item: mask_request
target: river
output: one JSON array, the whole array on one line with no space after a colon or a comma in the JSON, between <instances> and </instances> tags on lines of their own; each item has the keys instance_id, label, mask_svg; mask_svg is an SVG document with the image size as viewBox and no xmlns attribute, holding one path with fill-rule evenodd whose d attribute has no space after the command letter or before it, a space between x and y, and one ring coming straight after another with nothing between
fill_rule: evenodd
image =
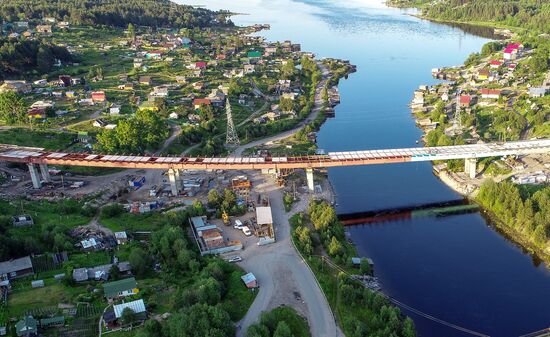
<instances>
[{"instance_id":1,"label":"river","mask_svg":"<svg viewBox=\"0 0 550 337\"><path fill-rule=\"evenodd\" d=\"M211 9L225 9L250 15L239 15L232 19L238 24L270 23L272 30L261 33L271 41L289 39L302 45L302 50L312 51L319 57L333 57L351 60L359 69L340 85L342 103L336 109L336 117L327 121L318 134L319 147L329 151L337 151L420 146L415 144L422 132L416 127L407 105L417 85L437 83L431 76L431 68L461 64L470 52L478 51L489 39L468 33L461 29L417 19L409 15L415 11L387 8L380 1L358 0L350 1L322 0L231 0L196 0L187 3L205 5ZM516 336L550 326L550 271L492 228L479 213L439 218L422 218L351 227L349 231L361 255L371 257L375 263L375 270L387 294L415 308L446 321L493 336ZM339 214L407 206L457 199L457 195L433 175L430 163L403 164L329 169L329 177L337 193ZM421 337L464 336L468 335L405 311L413 318Z\"/></svg>"}]
</instances>

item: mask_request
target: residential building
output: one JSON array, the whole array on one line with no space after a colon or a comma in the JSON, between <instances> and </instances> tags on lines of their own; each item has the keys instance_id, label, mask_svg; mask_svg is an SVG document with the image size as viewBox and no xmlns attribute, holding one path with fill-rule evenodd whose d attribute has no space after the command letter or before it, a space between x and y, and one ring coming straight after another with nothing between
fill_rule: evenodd
<instances>
[{"instance_id":1,"label":"residential building","mask_svg":"<svg viewBox=\"0 0 550 337\"><path fill-rule=\"evenodd\" d=\"M36 29L37 33L44 34L52 34L52 26L50 25L39 25L35 27L37 28Z\"/></svg>"},{"instance_id":2,"label":"residential building","mask_svg":"<svg viewBox=\"0 0 550 337\"><path fill-rule=\"evenodd\" d=\"M34 225L34 221L32 217L29 215L18 215L20 216L16 216L12 217L12 223L14 227L21 227L30 226Z\"/></svg>"},{"instance_id":3,"label":"residential building","mask_svg":"<svg viewBox=\"0 0 550 337\"><path fill-rule=\"evenodd\" d=\"M546 94L547 93L547 89L543 87L533 87L529 88L529 96L533 98L537 98L544 97Z\"/></svg>"},{"instance_id":4,"label":"residential building","mask_svg":"<svg viewBox=\"0 0 550 337\"><path fill-rule=\"evenodd\" d=\"M28 255L25 257L11 260L2 262L0 262L0 278L6 278L10 280L27 276L34 274L34 271L31 259Z\"/></svg>"},{"instance_id":5,"label":"residential building","mask_svg":"<svg viewBox=\"0 0 550 337\"><path fill-rule=\"evenodd\" d=\"M237 176L231 180L231 189L233 190L237 197L247 202L249 198L252 185L251 181L245 176Z\"/></svg>"},{"instance_id":6,"label":"residential building","mask_svg":"<svg viewBox=\"0 0 550 337\"><path fill-rule=\"evenodd\" d=\"M131 278L122 279L117 281L110 282L103 285L104 292L104 296L109 300L135 295L139 292L135 278L131 276Z\"/></svg>"},{"instance_id":7,"label":"residential building","mask_svg":"<svg viewBox=\"0 0 550 337\"><path fill-rule=\"evenodd\" d=\"M95 91L97 92L92 92L91 96L92 100L96 103L101 103L106 101L106 95L104 91Z\"/></svg>"},{"instance_id":8,"label":"residential building","mask_svg":"<svg viewBox=\"0 0 550 337\"><path fill-rule=\"evenodd\" d=\"M148 86L152 85L152 78L149 76L140 76L139 81L140 84L143 85L148 85Z\"/></svg>"},{"instance_id":9,"label":"residential building","mask_svg":"<svg viewBox=\"0 0 550 337\"><path fill-rule=\"evenodd\" d=\"M126 232L124 231L120 231L122 232L116 232L114 233L115 237L116 240L118 245L123 245L127 243L128 241L128 237Z\"/></svg>"},{"instance_id":10,"label":"residential building","mask_svg":"<svg viewBox=\"0 0 550 337\"><path fill-rule=\"evenodd\" d=\"M38 326L37 322L31 315L25 317L21 320L16 323L15 328L17 336L21 336L30 337L36 336L38 332L37 326Z\"/></svg>"},{"instance_id":11,"label":"residential building","mask_svg":"<svg viewBox=\"0 0 550 337\"><path fill-rule=\"evenodd\" d=\"M202 105L207 106L211 105L211 101L209 99L205 98L197 98L193 100L193 105L195 109L200 109Z\"/></svg>"},{"instance_id":12,"label":"residential building","mask_svg":"<svg viewBox=\"0 0 550 337\"><path fill-rule=\"evenodd\" d=\"M480 90L481 96L482 98L487 99L499 99L501 95L501 90L497 89L482 89Z\"/></svg>"}]
</instances>

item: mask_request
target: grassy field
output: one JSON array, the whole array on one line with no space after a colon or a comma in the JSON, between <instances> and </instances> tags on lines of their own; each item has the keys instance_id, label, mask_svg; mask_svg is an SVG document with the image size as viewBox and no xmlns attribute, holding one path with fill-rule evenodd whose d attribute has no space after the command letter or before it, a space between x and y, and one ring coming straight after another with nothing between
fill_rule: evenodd
<instances>
[{"instance_id":1,"label":"grassy field","mask_svg":"<svg viewBox=\"0 0 550 337\"><path fill-rule=\"evenodd\" d=\"M75 296L83 290L79 288L68 288L58 284L56 285L52 285L41 288L32 289L24 291L13 292L9 298L8 307L9 313L11 317L19 317L24 315L29 310L45 307L55 306L59 303L69 303L74 300Z\"/></svg>"},{"instance_id":2,"label":"grassy field","mask_svg":"<svg viewBox=\"0 0 550 337\"><path fill-rule=\"evenodd\" d=\"M40 147L48 149L57 150L65 149L71 145L76 136L75 134L49 131L32 130L25 128L14 128L0 131L0 143L4 143L18 145L34 147Z\"/></svg>"},{"instance_id":3,"label":"grassy field","mask_svg":"<svg viewBox=\"0 0 550 337\"><path fill-rule=\"evenodd\" d=\"M223 302L222 303L223 308L230 314L232 320L236 322L243 318L257 295L257 291L253 292L245 287L240 277L243 275L243 271L236 266L232 266L235 270L230 275L227 284L227 292Z\"/></svg>"}]
</instances>

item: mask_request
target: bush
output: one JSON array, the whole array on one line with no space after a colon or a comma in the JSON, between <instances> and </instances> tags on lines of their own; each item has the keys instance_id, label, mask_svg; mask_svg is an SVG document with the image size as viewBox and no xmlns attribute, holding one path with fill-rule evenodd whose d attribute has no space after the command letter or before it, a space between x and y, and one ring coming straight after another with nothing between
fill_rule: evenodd
<instances>
[{"instance_id":1,"label":"bush","mask_svg":"<svg viewBox=\"0 0 550 337\"><path fill-rule=\"evenodd\" d=\"M123 206L119 204L113 203L115 204L110 204L106 206L104 206L101 210L101 215L107 218L112 218L117 216L121 214L125 211Z\"/></svg>"}]
</instances>

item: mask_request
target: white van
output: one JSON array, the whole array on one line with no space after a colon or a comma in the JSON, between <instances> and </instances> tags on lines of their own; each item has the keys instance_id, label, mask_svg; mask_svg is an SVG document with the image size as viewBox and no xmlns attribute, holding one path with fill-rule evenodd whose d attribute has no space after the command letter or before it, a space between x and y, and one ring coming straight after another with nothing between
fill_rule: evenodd
<instances>
[{"instance_id":1,"label":"white van","mask_svg":"<svg viewBox=\"0 0 550 337\"><path fill-rule=\"evenodd\" d=\"M249 236L253 235L252 234L252 233L249 227L247 226L243 226L242 228L241 226L242 232L243 230L244 235Z\"/></svg>"},{"instance_id":2,"label":"white van","mask_svg":"<svg viewBox=\"0 0 550 337\"><path fill-rule=\"evenodd\" d=\"M235 221L234 228L237 229L241 229L243 226L243 222L242 224L241 220L237 219Z\"/></svg>"}]
</instances>

